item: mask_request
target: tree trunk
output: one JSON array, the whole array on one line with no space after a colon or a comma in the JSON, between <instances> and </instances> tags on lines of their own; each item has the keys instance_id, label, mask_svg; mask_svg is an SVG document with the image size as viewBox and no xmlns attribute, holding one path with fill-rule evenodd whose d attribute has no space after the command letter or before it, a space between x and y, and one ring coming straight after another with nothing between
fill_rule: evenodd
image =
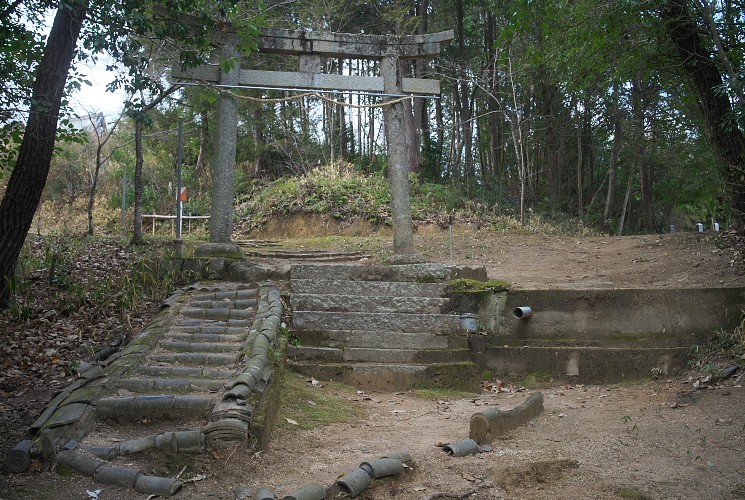
<instances>
[{"instance_id":1,"label":"tree trunk","mask_svg":"<svg viewBox=\"0 0 745 500\"><path fill-rule=\"evenodd\" d=\"M545 84L543 90L542 111L545 121L546 152L547 174L549 189L549 194L552 210L557 211L561 209L561 202L560 179L561 175L558 154L555 108L555 97L558 90L556 85Z\"/></svg>"},{"instance_id":2,"label":"tree trunk","mask_svg":"<svg viewBox=\"0 0 745 500\"><path fill-rule=\"evenodd\" d=\"M200 133L199 140L200 142L198 154L196 162L195 174L198 179L205 175L205 163L208 128L208 112L203 108L200 112Z\"/></svg>"},{"instance_id":3,"label":"tree trunk","mask_svg":"<svg viewBox=\"0 0 745 500\"><path fill-rule=\"evenodd\" d=\"M458 76L459 81L456 85L456 105L460 118L460 122L462 133L463 155L463 164L467 193L469 179L472 175L473 171L472 162L473 136L470 92L469 85L470 78L467 72L468 64L466 50L464 24L464 9L462 0L456 0L456 37L458 40L458 46L460 63L459 67Z\"/></svg>"},{"instance_id":4,"label":"tree trunk","mask_svg":"<svg viewBox=\"0 0 745 500\"><path fill-rule=\"evenodd\" d=\"M609 159L608 182L609 182L605 206L603 213L603 227L608 229L611 221L611 215L615 193L618 159L622 143L622 136L621 117L619 103L619 90L618 85L614 86L611 114L614 129L613 136L613 144L611 150Z\"/></svg>"},{"instance_id":5,"label":"tree trunk","mask_svg":"<svg viewBox=\"0 0 745 500\"><path fill-rule=\"evenodd\" d=\"M743 153L745 149L745 138L741 129L728 123L728 117L733 109L727 93L719 91L723 83L721 73L715 59L707 48L690 14L686 0L671 0L663 5L660 12L663 20L667 22L667 31L682 60L682 68L691 78L693 87L699 99L699 107L715 150L719 159L723 176L727 181L731 204L741 227L745 221L745 169Z\"/></svg>"},{"instance_id":6,"label":"tree trunk","mask_svg":"<svg viewBox=\"0 0 745 500\"><path fill-rule=\"evenodd\" d=\"M136 155L135 174L135 199L132 244L140 244L143 242L142 223L142 198L144 155L143 143L144 123L141 119L137 119L135 123L135 151ZM147 113L158 105L169 95L183 86L176 84L171 86L142 109L142 113ZM152 223L155 224L155 218Z\"/></svg>"},{"instance_id":7,"label":"tree trunk","mask_svg":"<svg viewBox=\"0 0 745 500\"><path fill-rule=\"evenodd\" d=\"M142 224L142 186L143 182L142 175L142 171L144 162L143 139L144 124L142 120L136 120L135 127L135 152L136 156L135 167L135 199L134 212L133 233L132 244L141 244L143 241ZM155 218L152 223L155 224Z\"/></svg>"},{"instance_id":8,"label":"tree trunk","mask_svg":"<svg viewBox=\"0 0 745 500\"><path fill-rule=\"evenodd\" d=\"M412 172L420 173L423 169L421 154L422 139L424 135L429 129L426 104L424 98L415 98L413 101L413 119L412 124L413 140L410 149L410 168ZM428 21L427 15L429 7L429 0L420 0L418 4L417 16L419 20L417 35L425 35L427 31ZM414 61L415 78L426 78L427 72L427 64L426 60L422 58Z\"/></svg>"},{"instance_id":9,"label":"tree trunk","mask_svg":"<svg viewBox=\"0 0 745 500\"><path fill-rule=\"evenodd\" d=\"M54 149L59 112L70 65L88 6L88 0L72 0L59 5L36 77L28 120L15 167L9 179L0 209L0 308L8 307L11 297L11 283L15 273L16 264L35 213L38 207L47 178Z\"/></svg>"},{"instance_id":10,"label":"tree trunk","mask_svg":"<svg viewBox=\"0 0 745 500\"><path fill-rule=\"evenodd\" d=\"M645 132L646 128L645 120L646 104L646 94L643 81L637 77L632 80L632 92L634 133L635 157L639 167L640 179L641 205L640 230L645 231L652 231L654 228L654 216L652 210L652 185L650 167L646 145L646 136Z\"/></svg>"},{"instance_id":11,"label":"tree trunk","mask_svg":"<svg viewBox=\"0 0 745 500\"><path fill-rule=\"evenodd\" d=\"M620 217L619 218L618 233L617 233L620 237L623 233L628 206L632 189L634 174L635 172L633 167L629 173L629 178L627 184L625 196Z\"/></svg>"},{"instance_id":12,"label":"tree trunk","mask_svg":"<svg viewBox=\"0 0 745 500\"><path fill-rule=\"evenodd\" d=\"M577 137L577 181L578 213L580 217L584 214L584 206L583 193L584 189L583 174L584 162L583 151L582 130L583 126L581 116L578 110Z\"/></svg>"},{"instance_id":13,"label":"tree trunk","mask_svg":"<svg viewBox=\"0 0 745 500\"><path fill-rule=\"evenodd\" d=\"M87 210L88 224L88 229L87 234L90 236L94 236L95 228L93 213L95 202L95 193L96 193L102 159L102 148L104 144L101 141L100 137L98 137L98 141L96 152L95 165L91 185ZM98 132L96 132L97 136L98 136Z\"/></svg>"},{"instance_id":14,"label":"tree trunk","mask_svg":"<svg viewBox=\"0 0 745 500\"><path fill-rule=\"evenodd\" d=\"M254 138L257 154L254 165L254 178L263 178L267 176L267 164L265 155L266 145L266 140L264 130L263 108L260 103L253 113L253 130Z\"/></svg>"}]
</instances>

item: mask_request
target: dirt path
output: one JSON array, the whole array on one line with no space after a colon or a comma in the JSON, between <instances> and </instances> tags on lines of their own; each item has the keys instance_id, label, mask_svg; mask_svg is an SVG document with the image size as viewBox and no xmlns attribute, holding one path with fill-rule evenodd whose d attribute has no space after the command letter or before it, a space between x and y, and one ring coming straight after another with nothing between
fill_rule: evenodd
<instances>
[{"instance_id":1,"label":"dirt path","mask_svg":"<svg viewBox=\"0 0 745 500\"><path fill-rule=\"evenodd\" d=\"M456 232L453 237L453 258L450 257L450 244L447 232L416 234L415 243L418 251L433 262L485 266L490 278L508 281L516 288L533 289L560 288L696 288L745 286L745 242L736 234L690 233L612 237L561 237L525 231L496 231ZM359 263L380 263L390 254L391 238L330 238L314 240L282 240L282 248L307 249L327 248L339 251L363 251L372 257ZM288 264L287 260L268 257L259 260L269 265ZM263 252L269 256L274 248L266 248Z\"/></svg>"},{"instance_id":2,"label":"dirt path","mask_svg":"<svg viewBox=\"0 0 745 500\"><path fill-rule=\"evenodd\" d=\"M682 379L622 386L544 386L545 410L540 417L492 444L493 451L462 458L451 457L434 444L466 440L471 415L488 407L514 408L534 391L495 393L486 391L477 396L457 398L423 396L411 393L364 394L336 385L311 389L316 409L339 404L328 399L342 400L361 415L351 422L319 426L305 420L297 401L285 401L269 451L255 454L240 450L225 456L171 457L154 453L120 460L122 466L139 467L149 473L186 468L183 478L205 477L184 487L177 498L232 500L235 486L270 487L280 498L314 482L328 485L364 461L405 449L416 459L416 467L393 478L375 481L361 498L380 499L422 500L438 493L459 493L490 483L469 499L644 498L653 499L736 499L745 495L745 391L734 379L717 388L695 389ZM99 499L144 499L144 495L114 487L106 488L76 474L70 477L38 472L6 477L0 491L0 498L86 498L85 490L104 489Z\"/></svg>"}]
</instances>

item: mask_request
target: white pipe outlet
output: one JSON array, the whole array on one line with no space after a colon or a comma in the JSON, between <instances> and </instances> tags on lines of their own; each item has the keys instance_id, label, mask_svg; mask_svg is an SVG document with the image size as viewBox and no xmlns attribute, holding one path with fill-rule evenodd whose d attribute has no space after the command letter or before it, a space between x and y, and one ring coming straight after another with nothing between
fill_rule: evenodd
<instances>
[{"instance_id":1,"label":"white pipe outlet","mask_svg":"<svg viewBox=\"0 0 745 500\"><path fill-rule=\"evenodd\" d=\"M533 313L531 307L525 306L521 306L523 307L518 307L513 310L513 316L518 319L526 319L530 317Z\"/></svg>"}]
</instances>

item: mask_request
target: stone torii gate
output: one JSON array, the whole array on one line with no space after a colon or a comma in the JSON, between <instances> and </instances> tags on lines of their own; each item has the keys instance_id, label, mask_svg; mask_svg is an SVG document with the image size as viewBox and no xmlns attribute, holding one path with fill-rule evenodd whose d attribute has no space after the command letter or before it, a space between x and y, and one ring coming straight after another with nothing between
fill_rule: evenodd
<instances>
[{"instance_id":1,"label":"stone torii gate","mask_svg":"<svg viewBox=\"0 0 745 500\"><path fill-rule=\"evenodd\" d=\"M440 95L439 80L403 78L401 61L415 59L436 57L440 52L441 45L453 40L453 30L425 35L391 36L314 32L295 30L265 29L258 41L258 52L299 56L299 72L262 71L241 69L239 62L230 72L223 72L219 66L203 66L188 70L174 67L171 74L174 79L204 82L221 87L248 87L279 88L287 90L364 92L381 94L384 102L392 102L384 107L385 132L388 148L389 176L393 229L393 251L399 257L414 254L413 229L410 197L409 170L404 124L405 110L401 97L412 95ZM237 128L237 97L222 91L218 98L210 234L210 242L225 243L230 241L232 226ZM367 59L380 61L380 77L321 74L321 59L326 57L348 59ZM241 43L239 34L224 32L218 36L221 43L220 58L238 61L235 47Z\"/></svg>"}]
</instances>

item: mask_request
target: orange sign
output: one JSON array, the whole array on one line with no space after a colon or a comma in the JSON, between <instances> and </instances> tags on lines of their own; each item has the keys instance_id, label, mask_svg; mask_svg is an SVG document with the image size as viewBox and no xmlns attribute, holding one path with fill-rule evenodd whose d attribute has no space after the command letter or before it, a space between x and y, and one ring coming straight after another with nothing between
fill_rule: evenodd
<instances>
[{"instance_id":1,"label":"orange sign","mask_svg":"<svg viewBox=\"0 0 745 500\"><path fill-rule=\"evenodd\" d=\"M187 201L187 191L185 187L182 187L181 190L179 201Z\"/></svg>"}]
</instances>

